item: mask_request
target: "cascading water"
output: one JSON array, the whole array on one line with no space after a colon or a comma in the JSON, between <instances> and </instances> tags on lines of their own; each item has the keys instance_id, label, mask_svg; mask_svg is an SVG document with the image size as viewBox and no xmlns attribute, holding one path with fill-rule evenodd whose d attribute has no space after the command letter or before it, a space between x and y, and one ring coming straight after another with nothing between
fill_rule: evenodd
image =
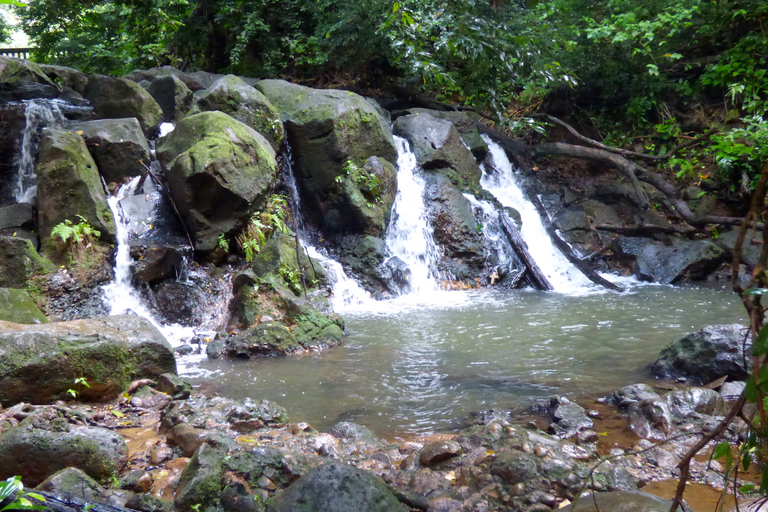
<instances>
[{"instance_id":1,"label":"cascading water","mask_svg":"<svg viewBox=\"0 0 768 512\"><path fill-rule=\"evenodd\" d=\"M564 255L554 246L535 207L526 197L519 185L511 163L503 149L487 136L483 136L488 146L493 159L493 167L489 169L486 165L482 166L481 186L492 194L503 206L513 208L520 213L522 221L521 234L527 245L530 253L537 264L557 291L577 291L592 287L592 283L566 259Z\"/></svg>"},{"instance_id":2,"label":"cascading water","mask_svg":"<svg viewBox=\"0 0 768 512\"><path fill-rule=\"evenodd\" d=\"M117 194L107 200L115 221L117 236L117 250L115 258L114 281L104 287L105 300L110 307L110 315L116 315L131 312L148 319L158 328L159 325L144 305L137 290L133 287L131 269L132 259L130 255L130 235L128 227L129 220L119 205L120 201L134 194L140 182L141 178L137 176L118 190Z\"/></svg>"},{"instance_id":3,"label":"cascading water","mask_svg":"<svg viewBox=\"0 0 768 512\"><path fill-rule=\"evenodd\" d=\"M402 261L410 271L410 293L415 294L422 294L434 291L439 289L439 275L437 270L440 254L433 237L425 206L424 197L425 182L416 172L417 168L416 157L405 139L395 136L394 140L398 152L397 169L397 191L392 213L392 219L386 233L386 246L389 255Z\"/></svg>"},{"instance_id":4,"label":"cascading water","mask_svg":"<svg viewBox=\"0 0 768 512\"><path fill-rule=\"evenodd\" d=\"M64 123L65 119L57 100L30 100L25 102L25 125L22 137L21 148L17 164L18 171L13 193L17 202L34 202L37 192L35 162L39 147L39 134L42 127L60 126Z\"/></svg>"},{"instance_id":5,"label":"cascading water","mask_svg":"<svg viewBox=\"0 0 768 512\"><path fill-rule=\"evenodd\" d=\"M464 193L464 196L470 203L475 210L479 210L481 214L480 218L482 234L486 242L487 252L493 256L495 260L491 264L503 264L515 260L516 257L500 226L499 213L492 203L477 198L471 194Z\"/></svg>"}]
</instances>

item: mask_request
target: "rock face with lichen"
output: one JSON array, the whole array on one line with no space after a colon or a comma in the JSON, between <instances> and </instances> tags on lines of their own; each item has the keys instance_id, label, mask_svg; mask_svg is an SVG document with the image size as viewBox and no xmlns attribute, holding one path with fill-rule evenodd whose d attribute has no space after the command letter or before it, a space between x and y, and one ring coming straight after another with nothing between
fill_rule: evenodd
<instances>
[{"instance_id":1,"label":"rock face with lichen","mask_svg":"<svg viewBox=\"0 0 768 512\"><path fill-rule=\"evenodd\" d=\"M116 399L134 379L155 378L165 373L176 373L176 364L172 348L155 327L142 317L123 315L98 319L31 325L0 322L0 403L13 404L24 401L34 403L48 403L67 397L67 390L74 388L74 378L85 378L89 386L78 390L79 397L84 400L104 401Z\"/></svg>"},{"instance_id":2,"label":"rock face with lichen","mask_svg":"<svg viewBox=\"0 0 768 512\"><path fill-rule=\"evenodd\" d=\"M221 112L205 112L185 118L168 136L158 150L158 158L165 167L170 194L192 236L196 250L206 252L216 249L220 235L233 235L243 228L252 214L263 206L263 202L274 187L277 170L274 151L264 137L251 128Z\"/></svg>"}]
</instances>

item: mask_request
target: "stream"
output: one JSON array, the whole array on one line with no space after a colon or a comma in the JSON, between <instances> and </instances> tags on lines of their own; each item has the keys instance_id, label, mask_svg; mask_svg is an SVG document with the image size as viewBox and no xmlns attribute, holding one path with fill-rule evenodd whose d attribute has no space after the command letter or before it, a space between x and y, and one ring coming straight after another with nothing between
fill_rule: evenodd
<instances>
[{"instance_id":1,"label":"stream","mask_svg":"<svg viewBox=\"0 0 768 512\"><path fill-rule=\"evenodd\" d=\"M682 335L714 323L744 322L744 309L735 294L722 287L681 287L645 285L624 293L600 292L579 295L532 291L488 291L438 292L420 300L409 296L344 312L348 327L344 345L323 352L296 357L237 361L200 359L185 366L184 377L206 390L233 398L249 397L272 400L284 406L293 420L309 422L316 429L325 430L343 419L363 424L384 438L401 438L460 430L470 412L496 408L525 410L535 399L561 394L573 397L594 397L610 393L618 387L649 379L643 370L667 343Z\"/></svg>"}]
</instances>

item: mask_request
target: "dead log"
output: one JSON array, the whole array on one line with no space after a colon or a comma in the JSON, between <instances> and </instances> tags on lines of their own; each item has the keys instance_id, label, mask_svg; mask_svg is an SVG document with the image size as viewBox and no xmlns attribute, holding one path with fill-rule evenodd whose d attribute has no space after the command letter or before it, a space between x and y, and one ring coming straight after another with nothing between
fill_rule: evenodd
<instances>
[{"instance_id":1,"label":"dead log","mask_svg":"<svg viewBox=\"0 0 768 512\"><path fill-rule=\"evenodd\" d=\"M570 245L561 238L558 234L552 223L548 221L548 215L543 205L538 197L534 194L527 194L529 199L534 205L542 219L547 232L554 244L573 265L586 277L591 281L604 287L613 290L622 290L622 288L609 281L602 277L589 265L588 260L583 259L576 255Z\"/></svg>"},{"instance_id":2,"label":"dead log","mask_svg":"<svg viewBox=\"0 0 768 512\"><path fill-rule=\"evenodd\" d=\"M529 252L527 247L515 225L512 222L505 214L501 213L499 216L503 230L507 237L511 245L524 265L527 269L526 276L531 285L540 290L553 290L554 288L533 259Z\"/></svg>"}]
</instances>

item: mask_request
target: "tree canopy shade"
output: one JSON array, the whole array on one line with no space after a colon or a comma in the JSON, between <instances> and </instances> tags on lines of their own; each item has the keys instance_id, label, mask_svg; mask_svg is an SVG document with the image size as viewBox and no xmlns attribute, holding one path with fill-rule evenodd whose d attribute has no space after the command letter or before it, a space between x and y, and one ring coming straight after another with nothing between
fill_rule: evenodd
<instances>
[{"instance_id":1,"label":"tree canopy shade","mask_svg":"<svg viewBox=\"0 0 768 512\"><path fill-rule=\"evenodd\" d=\"M635 133L650 134L643 151L660 154L679 144L683 137L717 127L707 145L696 145L668 162L684 178L697 178L712 161L731 180L739 180L745 171L754 178L768 157L763 141L768 130L764 117L768 100L766 74L768 4L763 0L603 0L449 0L442 2L403 0L31 0L20 9L23 26L38 47L35 57L41 61L75 66L90 72L118 74L139 68L165 64L266 78L280 76L312 84L355 84L363 87L393 90L397 87L434 96L439 100L477 108L512 127L540 126L526 116L540 109L577 120L595 136L618 145L627 143Z\"/></svg>"}]
</instances>

